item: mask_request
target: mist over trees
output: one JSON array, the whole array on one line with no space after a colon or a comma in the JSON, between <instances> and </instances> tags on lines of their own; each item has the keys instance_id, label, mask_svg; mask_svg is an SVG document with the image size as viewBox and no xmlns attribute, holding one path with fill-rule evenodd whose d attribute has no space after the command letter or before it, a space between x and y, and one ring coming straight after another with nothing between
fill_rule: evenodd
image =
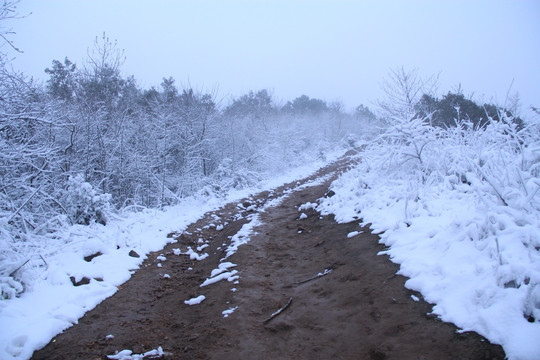
<instances>
[{"instance_id":1,"label":"mist over trees","mask_svg":"<svg viewBox=\"0 0 540 360\"><path fill-rule=\"evenodd\" d=\"M81 67L68 59L54 60L45 72L49 77L44 85L2 66L0 92L2 187L0 198L6 232L13 239L49 233L58 225L96 222L106 224L108 210L129 207L163 208L200 191L219 194L231 188L249 186L268 175L311 159L324 157L325 151L344 141L350 133L367 135L393 119L405 119L409 128L416 118L435 127L449 127L466 120L476 128L499 119L501 112L508 118L512 113L491 104L478 105L460 93L449 93L440 100L433 95L434 78L421 79L415 71L396 70L390 73L392 81L386 83L386 102L380 104L381 112L379 117L366 106L360 105L351 113L344 112L342 105L302 95L280 106L266 89L252 91L231 100L224 107L216 104L216 95L191 88L179 89L172 77L165 77L158 88L141 89L134 78L122 76L121 68L126 57L116 44L103 34L89 51L87 60ZM415 155L421 160L421 143Z\"/></svg>"},{"instance_id":2,"label":"mist over trees","mask_svg":"<svg viewBox=\"0 0 540 360\"><path fill-rule=\"evenodd\" d=\"M232 188L252 185L264 177L317 158L322 159L326 151L340 142L351 129L361 129L364 118L375 117L370 111L353 115L332 109L322 100L309 98L303 95L282 107L278 105L267 90L251 92L233 99L225 107L216 104L216 95L191 88L178 88L173 77L165 77L158 88L141 89L134 78L123 76L120 70L125 58L115 43L104 35L98 37L84 64L76 64L69 59L53 60L50 67L44 70L49 77L44 85L11 70L3 61L0 74L0 204L2 223L2 236L11 244L41 237L54 237L55 229L72 224L107 223L107 213L115 209L134 208L162 208L201 191L219 196Z\"/></svg>"}]
</instances>

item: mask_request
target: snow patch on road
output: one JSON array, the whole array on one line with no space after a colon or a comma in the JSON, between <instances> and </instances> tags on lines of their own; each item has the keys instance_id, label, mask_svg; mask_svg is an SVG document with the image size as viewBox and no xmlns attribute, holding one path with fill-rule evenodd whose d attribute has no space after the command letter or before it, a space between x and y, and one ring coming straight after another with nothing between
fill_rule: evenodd
<instances>
[{"instance_id":1,"label":"snow patch on road","mask_svg":"<svg viewBox=\"0 0 540 360\"><path fill-rule=\"evenodd\" d=\"M204 287L213 284L222 280L226 279L230 282L234 281L238 279L238 276L234 276L239 272L237 270L233 270L233 271L222 273L216 276L211 278L207 278L200 286L200 287Z\"/></svg>"},{"instance_id":2,"label":"snow patch on road","mask_svg":"<svg viewBox=\"0 0 540 360\"><path fill-rule=\"evenodd\" d=\"M200 261L205 259L210 255L207 253L200 254L196 252L189 246L188 246L186 252L182 252L180 248L174 248L172 252L176 255L187 255L189 256L191 260L195 260Z\"/></svg>"},{"instance_id":3,"label":"snow patch on road","mask_svg":"<svg viewBox=\"0 0 540 360\"><path fill-rule=\"evenodd\" d=\"M347 234L347 238L351 238L356 236L362 233L362 231L353 231Z\"/></svg>"},{"instance_id":4,"label":"snow patch on road","mask_svg":"<svg viewBox=\"0 0 540 360\"><path fill-rule=\"evenodd\" d=\"M113 360L141 360L145 358L160 358L164 356L172 355L172 354L164 352L161 346L156 349L151 350L142 354L133 354L133 350L123 350L113 355L107 355L107 358Z\"/></svg>"},{"instance_id":5,"label":"snow patch on road","mask_svg":"<svg viewBox=\"0 0 540 360\"><path fill-rule=\"evenodd\" d=\"M240 246L245 244L250 241L250 236L254 233L253 229L257 226L261 225L258 214L253 214L249 216L251 220L247 223L243 225L241 229L231 238L231 242L226 250L226 255L224 259L226 259L236 253L236 252Z\"/></svg>"},{"instance_id":6,"label":"snow patch on road","mask_svg":"<svg viewBox=\"0 0 540 360\"><path fill-rule=\"evenodd\" d=\"M226 318L230 315L237 309L238 309L238 306L235 307L231 308L230 308L226 310L222 311L222 314L224 318Z\"/></svg>"},{"instance_id":7,"label":"snow patch on road","mask_svg":"<svg viewBox=\"0 0 540 360\"><path fill-rule=\"evenodd\" d=\"M201 295L194 298L188 299L190 300L185 300L184 303L191 306L193 305L197 305L204 301L207 298L203 295Z\"/></svg>"},{"instance_id":8,"label":"snow patch on road","mask_svg":"<svg viewBox=\"0 0 540 360\"><path fill-rule=\"evenodd\" d=\"M212 270L210 277L214 277L224 272L228 269L236 266L236 264L229 262L223 262L219 264L217 269Z\"/></svg>"},{"instance_id":9,"label":"snow patch on road","mask_svg":"<svg viewBox=\"0 0 540 360\"><path fill-rule=\"evenodd\" d=\"M307 202L307 203L300 205L298 209L299 212L304 211L310 209L316 209L318 205L315 203Z\"/></svg>"}]
</instances>

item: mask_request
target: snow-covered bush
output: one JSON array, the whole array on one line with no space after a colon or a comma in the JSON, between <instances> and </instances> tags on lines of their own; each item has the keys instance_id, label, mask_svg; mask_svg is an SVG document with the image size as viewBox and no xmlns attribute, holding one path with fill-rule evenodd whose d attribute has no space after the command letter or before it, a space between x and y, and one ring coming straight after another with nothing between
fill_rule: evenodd
<instances>
[{"instance_id":1,"label":"snow-covered bush","mask_svg":"<svg viewBox=\"0 0 540 360\"><path fill-rule=\"evenodd\" d=\"M2 299L10 299L14 298L23 292L23 288L22 284L11 277L7 277L3 276L4 277L0 277L0 291Z\"/></svg>"},{"instance_id":2,"label":"snow-covered bush","mask_svg":"<svg viewBox=\"0 0 540 360\"><path fill-rule=\"evenodd\" d=\"M227 191L231 189L239 189L246 188L253 185L258 181L260 181L260 174L235 166L230 158L225 158L219 164L212 178L213 187L218 191Z\"/></svg>"},{"instance_id":3,"label":"snow-covered bush","mask_svg":"<svg viewBox=\"0 0 540 360\"><path fill-rule=\"evenodd\" d=\"M84 181L84 180L81 174L74 176L70 176L68 183L68 187L66 203L69 214L74 224L88 225L92 222L96 222L105 225L107 221L107 213L109 213L111 196L110 194L99 194L89 183Z\"/></svg>"},{"instance_id":4,"label":"snow-covered bush","mask_svg":"<svg viewBox=\"0 0 540 360\"><path fill-rule=\"evenodd\" d=\"M46 268L47 265L44 259L39 253L40 246L46 244L49 239L43 236L37 236L25 242L17 242L8 237L8 233L4 231L0 236L0 300L11 299L20 296L39 275L41 268Z\"/></svg>"}]
</instances>

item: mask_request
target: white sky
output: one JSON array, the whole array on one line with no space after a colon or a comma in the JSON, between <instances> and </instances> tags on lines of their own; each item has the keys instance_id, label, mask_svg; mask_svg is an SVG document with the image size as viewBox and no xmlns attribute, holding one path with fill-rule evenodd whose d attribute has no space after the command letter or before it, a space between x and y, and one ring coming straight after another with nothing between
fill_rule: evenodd
<instances>
[{"instance_id":1,"label":"white sky","mask_svg":"<svg viewBox=\"0 0 540 360\"><path fill-rule=\"evenodd\" d=\"M179 86L188 84L200 90L211 91L218 88L220 98L242 95L250 90L269 89L278 100L290 100L303 94L329 101L341 100L349 109L362 103L369 106L381 95L380 84L390 69L399 66L418 68L421 74L428 75L440 72L440 91L445 93L461 84L466 95L474 94L476 99L504 103L509 86L520 94L523 106L540 106L540 1L497 1L357 1L281 0L265 1L247 0L243 1L87 0L22 0L18 7L19 14L33 13L26 18L15 21L11 26L16 33L11 39L25 52L13 60L16 68L37 78L47 79L44 69L50 66L53 59L63 60L65 56L80 65L96 37L104 32L112 39L116 39L128 58L122 69L125 75L133 75L143 87L158 86L163 77L173 76Z\"/></svg>"}]
</instances>

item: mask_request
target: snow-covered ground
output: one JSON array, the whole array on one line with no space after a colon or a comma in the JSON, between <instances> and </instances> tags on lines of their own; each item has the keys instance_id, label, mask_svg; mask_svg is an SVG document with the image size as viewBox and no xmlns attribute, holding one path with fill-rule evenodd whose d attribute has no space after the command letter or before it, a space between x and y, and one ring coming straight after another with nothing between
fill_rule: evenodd
<instances>
[{"instance_id":1,"label":"snow-covered ground","mask_svg":"<svg viewBox=\"0 0 540 360\"><path fill-rule=\"evenodd\" d=\"M142 263L149 252L160 250L171 240L166 235L173 231L181 231L201 217L204 213L218 208L229 202L241 199L253 193L274 188L284 183L305 177L325 164L334 160L343 153L339 151L326 156L326 162L316 162L289 171L284 175L263 182L254 188L231 191L225 198L202 195L183 199L179 205L162 210L148 210L118 215L105 226L95 223L88 226L77 225L69 228L61 235L62 243L54 242L39 244L39 249L33 249L34 256L29 263L23 264L25 289L21 296L0 301L0 359L28 359L36 349L43 347L57 334L76 323L80 317L117 291L119 285L125 282ZM203 302L204 296L186 300L186 304L193 305ZM91 280L86 286L73 286L71 276L76 283L85 278ZM103 254L87 261L83 258L97 253ZM243 233L233 246L241 246ZM234 309L223 312L227 317Z\"/></svg>"},{"instance_id":2,"label":"snow-covered ground","mask_svg":"<svg viewBox=\"0 0 540 360\"><path fill-rule=\"evenodd\" d=\"M369 146L361 156L362 162L353 170L344 174L332 184L333 197L323 199L318 210L325 214L334 213L338 222L349 222L359 219L381 236L381 241L390 248L382 254L388 254L393 262L400 264L399 273L409 278L405 287L421 292L425 300L434 304L433 310L442 320L453 323L465 331L476 331L494 343L502 345L509 359L531 360L540 359L540 140L537 127L516 133L509 124L492 124L486 131L434 130L419 124L391 128L386 136ZM352 237L347 241L357 241Z\"/></svg>"}]
</instances>

